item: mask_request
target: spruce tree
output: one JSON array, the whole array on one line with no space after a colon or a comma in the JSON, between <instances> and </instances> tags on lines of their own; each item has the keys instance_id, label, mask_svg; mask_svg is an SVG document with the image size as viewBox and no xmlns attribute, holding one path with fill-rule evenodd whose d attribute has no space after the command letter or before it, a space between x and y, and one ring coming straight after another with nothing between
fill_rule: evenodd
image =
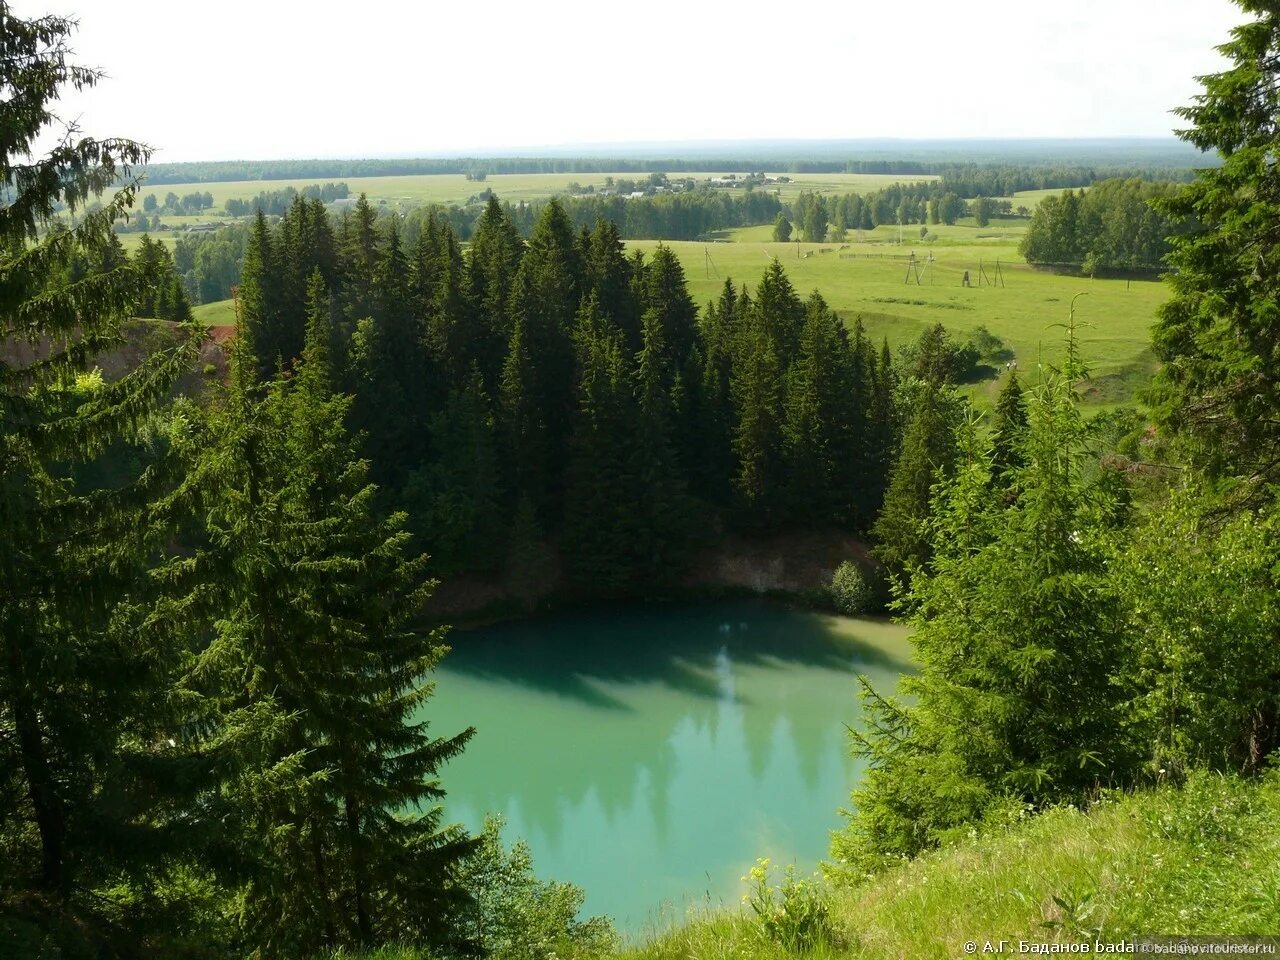
<instances>
[{"instance_id":1,"label":"spruce tree","mask_svg":"<svg viewBox=\"0 0 1280 960\"><path fill-rule=\"evenodd\" d=\"M799 523L815 526L848 518L851 499L851 464L853 419L850 369L853 359L841 334L839 322L816 290L808 302L797 355L788 370L783 435L787 507L789 515Z\"/></svg>"},{"instance_id":2,"label":"spruce tree","mask_svg":"<svg viewBox=\"0 0 1280 960\"><path fill-rule=\"evenodd\" d=\"M604 595L620 594L633 582L637 527L644 521L638 514L634 499L638 493L631 430L635 424L636 410L631 374L620 331L600 315L598 301L591 295L580 310L575 338L579 359L578 406L571 435L564 504L564 540L567 566L571 577L580 588Z\"/></svg>"},{"instance_id":3,"label":"spruce tree","mask_svg":"<svg viewBox=\"0 0 1280 960\"><path fill-rule=\"evenodd\" d=\"M334 237L323 204L317 199L311 199L297 195L277 227L277 253L281 268L280 272L282 309L288 316L286 324L293 332L295 342L291 345L294 357L301 350L304 336L307 293L311 276L317 269L330 289L337 283L337 256Z\"/></svg>"},{"instance_id":4,"label":"spruce tree","mask_svg":"<svg viewBox=\"0 0 1280 960\"><path fill-rule=\"evenodd\" d=\"M487 389L496 394L501 368L509 334L508 320L510 291L521 260L524 244L497 196L491 193L484 212L478 220L470 243L468 267L469 298L477 316L476 353Z\"/></svg>"},{"instance_id":5,"label":"spruce tree","mask_svg":"<svg viewBox=\"0 0 1280 960\"><path fill-rule=\"evenodd\" d=\"M436 239L435 274L427 307L425 330L426 341L443 386L450 390L461 391L467 388L473 368L487 358L486 351L492 350L492 346L483 342L468 294L464 260L456 238L450 226L446 223L439 231Z\"/></svg>"},{"instance_id":6,"label":"spruce tree","mask_svg":"<svg viewBox=\"0 0 1280 960\"><path fill-rule=\"evenodd\" d=\"M375 293L375 278L380 260L380 242L377 230L377 214L369 203L365 194L361 193L352 212L344 212L338 239L344 321L348 329L354 329L360 320L374 315L377 311L377 301Z\"/></svg>"},{"instance_id":7,"label":"spruce tree","mask_svg":"<svg viewBox=\"0 0 1280 960\"><path fill-rule=\"evenodd\" d=\"M584 268L585 292L594 293L604 315L610 318L624 333L626 348L634 352L640 349L640 326L639 307L634 298L631 283L631 271L617 225L599 218L584 250Z\"/></svg>"},{"instance_id":8,"label":"spruce tree","mask_svg":"<svg viewBox=\"0 0 1280 960\"><path fill-rule=\"evenodd\" d=\"M248 331L252 335L255 346L255 355L263 366L258 373L264 375L293 357L284 353L288 338L282 328L279 297L280 279L271 233L264 214L259 208L246 243L237 298L237 326L242 333Z\"/></svg>"},{"instance_id":9,"label":"spruce tree","mask_svg":"<svg viewBox=\"0 0 1280 960\"><path fill-rule=\"evenodd\" d=\"M766 270L756 291L753 308L758 317L760 325L774 343L778 355L785 362L795 355L805 314L805 307L796 293L781 263L775 258Z\"/></svg>"},{"instance_id":10,"label":"spruce tree","mask_svg":"<svg viewBox=\"0 0 1280 960\"><path fill-rule=\"evenodd\" d=\"M887 338L883 342L878 358L872 367L872 384L866 431L866 454L864 476L867 492L859 515L860 527L868 530L882 507L899 441L899 418L897 404L897 378Z\"/></svg>"},{"instance_id":11,"label":"spruce tree","mask_svg":"<svg viewBox=\"0 0 1280 960\"><path fill-rule=\"evenodd\" d=\"M917 570L901 600L911 617L919 674L903 680L904 701L886 699L863 684L872 719L855 749L870 761L870 772L857 792L850 830L833 845L837 857L864 872L940 844L959 827L982 819L993 808L1086 801L1102 785L1121 782L1138 760L1122 730L1122 685L1116 682L1128 639L1108 560L1111 498L1107 485L1089 482L1088 429L1074 390L1080 370L1047 373L1031 395L1025 461L1011 469L1014 497L1004 500L990 496L990 448L982 445L972 417L961 426L957 472L937 486L926 538L930 564Z\"/></svg>"},{"instance_id":12,"label":"spruce tree","mask_svg":"<svg viewBox=\"0 0 1280 960\"><path fill-rule=\"evenodd\" d=\"M413 528L429 551L436 569L442 574L464 571L491 571L497 566L503 541L498 462L497 433L482 375L476 365L464 389L451 391L442 409L432 414L429 425L431 453L428 463L409 477L402 496Z\"/></svg>"},{"instance_id":13,"label":"spruce tree","mask_svg":"<svg viewBox=\"0 0 1280 960\"><path fill-rule=\"evenodd\" d=\"M854 321L851 341L846 334L848 360L844 377L848 399L849 424L848 428L849 446L841 458L851 490L850 517L856 529L865 529L874 517L879 505L877 500L879 463L875 446L877 403L876 393L878 373L875 352L861 321L859 317Z\"/></svg>"},{"instance_id":14,"label":"spruce tree","mask_svg":"<svg viewBox=\"0 0 1280 960\"><path fill-rule=\"evenodd\" d=\"M0 225L0 342L44 345L32 362L0 365L0 732L0 842L6 862L0 873L0 951L17 956L107 957L135 955L140 943L182 951L170 937L186 908L178 891L165 903L157 892L183 863L183 845L169 801L182 794L185 747L168 745L177 728L176 709L166 695L182 657L152 625L157 585L146 572L171 532L148 507L165 487L164 461L103 487L90 479L113 447L137 443L177 378L194 361L195 332L181 350L157 353L117 381L106 383L88 373L92 357L121 344L121 324L157 291L139 287L138 272L121 252L111 224L126 215L138 193L133 168L147 160L147 149L130 141L56 136L49 123L63 87L93 87L102 75L72 62L67 41L76 23L59 17L19 19L0 3L0 86L6 90L0 142L0 182L7 184ZM54 210L61 204L77 216L70 227L54 229ZM76 260L97 261L110 267L72 276ZM49 153L32 153L39 137L53 132Z\"/></svg>"},{"instance_id":15,"label":"spruce tree","mask_svg":"<svg viewBox=\"0 0 1280 960\"><path fill-rule=\"evenodd\" d=\"M414 315L410 289L410 268L399 239L399 232L393 224L383 244L376 248L371 297L374 315L359 321L352 339L348 368L348 390L354 395L353 424L366 435L365 447L372 464L375 480L389 491L399 490L407 473L423 464L426 453L426 424L429 385L434 382L422 341L420 322Z\"/></svg>"},{"instance_id":16,"label":"spruce tree","mask_svg":"<svg viewBox=\"0 0 1280 960\"><path fill-rule=\"evenodd\" d=\"M551 468L549 432L547 422L548 413L539 402L537 372L523 317L517 315L513 323L508 351L502 370L499 399L499 425L504 453L502 474L509 479L512 495L518 501L524 497L536 511L545 510L550 486L549 473Z\"/></svg>"},{"instance_id":17,"label":"spruce tree","mask_svg":"<svg viewBox=\"0 0 1280 960\"><path fill-rule=\"evenodd\" d=\"M646 311L656 311L661 327L663 350L661 367L669 390L676 370L684 365L695 338L697 308L688 293L685 275L679 260L671 249L660 244L650 258L646 267L643 306Z\"/></svg>"},{"instance_id":18,"label":"spruce tree","mask_svg":"<svg viewBox=\"0 0 1280 960\"><path fill-rule=\"evenodd\" d=\"M782 361L760 311L753 309L740 342L732 373L731 389L734 405L736 426L733 445L738 465L734 485L743 522L750 526L769 528L782 519L782 494L783 472L782 436L784 387L784 370Z\"/></svg>"},{"instance_id":19,"label":"spruce tree","mask_svg":"<svg viewBox=\"0 0 1280 960\"><path fill-rule=\"evenodd\" d=\"M442 827L438 769L462 750L472 731L445 738L432 738L422 712L433 688L429 676L443 653L440 634L411 626L434 584L425 576L425 557L410 555L404 515L378 516L376 492L344 426L349 398L332 392L330 313L319 274L312 280L307 340L298 376L261 384L251 329L236 339L227 401L210 426L215 442L196 454L195 472L218 480L207 496L205 544L197 563L216 575L220 613L194 675L201 695L217 706L204 725L210 748L232 755L219 803L245 879L238 893L243 937L263 955L305 957L324 949L406 942L454 947L469 897L454 883L454 871L474 845L457 827Z\"/></svg>"},{"instance_id":20,"label":"spruce tree","mask_svg":"<svg viewBox=\"0 0 1280 960\"><path fill-rule=\"evenodd\" d=\"M1188 220L1194 228L1173 240L1169 279L1174 295L1161 309L1154 333L1155 350L1163 363L1152 398L1160 424L1189 438L1197 463L1216 476L1243 478L1239 494L1248 499L1271 498L1268 488L1280 477L1280 275L1280 209L1275 202L1276 178L1275 158L1280 136L1275 119L1280 68L1280 11L1270 0L1236 0L1251 19L1233 30L1231 39L1218 49L1228 60L1227 70L1199 78L1204 88L1192 105L1175 111L1191 125L1178 135L1202 150L1218 152L1223 163L1198 170L1194 182L1160 205L1167 215Z\"/></svg>"},{"instance_id":21,"label":"spruce tree","mask_svg":"<svg viewBox=\"0 0 1280 960\"><path fill-rule=\"evenodd\" d=\"M513 339L519 327L522 349L526 349L524 389L530 391L529 400L543 422L541 430L549 462L562 462L575 404L574 389L574 356L572 337L577 314L582 272L573 225L558 202L549 201L535 226L513 285L510 298L510 324ZM543 503L544 492L528 490L536 505ZM544 473L542 480L554 485L555 477ZM504 391L506 387L506 372L504 368Z\"/></svg>"},{"instance_id":22,"label":"spruce tree","mask_svg":"<svg viewBox=\"0 0 1280 960\"><path fill-rule=\"evenodd\" d=\"M893 467L883 506L873 528L876 541L875 554L894 574L903 574L926 563L930 556L929 522L933 486L949 476L957 457L955 430L956 396L917 381L915 403L910 422L904 432L901 449Z\"/></svg>"},{"instance_id":23,"label":"spruce tree","mask_svg":"<svg viewBox=\"0 0 1280 960\"><path fill-rule=\"evenodd\" d=\"M992 482L1001 483L1006 473L1024 463L1025 455L1022 448L1027 429L1028 419L1025 396L1015 369L1010 374L997 399L992 428Z\"/></svg>"},{"instance_id":24,"label":"spruce tree","mask_svg":"<svg viewBox=\"0 0 1280 960\"><path fill-rule=\"evenodd\" d=\"M672 439L675 418L680 412L673 406L671 390L666 384L662 369L668 352L665 340L665 326L659 311L650 308L645 315L642 333L642 347L636 359L636 427L631 481L634 486L634 499L630 505L635 514L636 528L632 547L635 557L633 576L641 589L654 589L676 579L681 570L691 514L686 500L686 482ZM676 396L687 397L681 389Z\"/></svg>"}]
</instances>

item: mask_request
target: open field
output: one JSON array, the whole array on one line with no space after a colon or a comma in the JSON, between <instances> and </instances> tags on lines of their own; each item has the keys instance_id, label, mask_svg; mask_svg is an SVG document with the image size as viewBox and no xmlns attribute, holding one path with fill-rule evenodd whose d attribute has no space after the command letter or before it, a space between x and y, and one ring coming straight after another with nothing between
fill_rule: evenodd
<instances>
[{"instance_id":1,"label":"open field","mask_svg":"<svg viewBox=\"0 0 1280 960\"><path fill-rule=\"evenodd\" d=\"M234 300L229 299L198 305L192 308L194 318L207 326L229 326L235 324Z\"/></svg>"},{"instance_id":2,"label":"open field","mask_svg":"<svg viewBox=\"0 0 1280 960\"><path fill-rule=\"evenodd\" d=\"M117 235L123 248L128 252L132 253L140 244L143 236L148 235L154 240L158 241L168 246L171 252L176 243L177 238L182 235L181 231L165 231L148 234L138 233L123 233Z\"/></svg>"},{"instance_id":3,"label":"open field","mask_svg":"<svg viewBox=\"0 0 1280 960\"><path fill-rule=\"evenodd\" d=\"M491 175L484 182L468 181L462 174L371 177L238 181L203 183L142 185L141 195L154 192L161 200L169 191L181 195L193 192L209 192L214 200L213 213L221 210L227 199L249 199L265 191L345 180L354 195L365 192L371 201L410 207L427 203L460 204L489 187L507 202L529 201L566 193L570 183L603 187L607 177L644 180L648 174L558 173ZM790 174L792 182L776 186L785 201L806 190L828 193L871 192L896 182L937 179L931 176L909 176L866 174ZM726 171L703 171L668 175L673 178L693 177L698 180L721 175ZM166 218L166 222L184 220L189 218Z\"/></svg>"},{"instance_id":4,"label":"open field","mask_svg":"<svg viewBox=\"0 0 1280 960\"><path fill-rule=\"evenodd\" d=\"M1009 197L996 198L1010 200L1015 210L1020 206L1025 206L1033 212L1044 199L1050 196L1057 196L1061 194L1064 188L1048 188L1046 189L1020 191ZM1088 189L1088 187L1074 189Z\"/></svg>"},{"instance_id":5,"label":"open field","mask_svg":"<svg viewBox=\"0 0 1280 960\"><path fill-rule=\"evenodd\" d=\"M1015 251L1027 229L1029 221L1022 219L995 219L986 227L978 228L972 218L967 217L950 226L944 224L928 225L926 231L937 239L929 243L921 240L921 224L899 226L886 224L867 231L849 230L846 243L854 244L897 245L900 235L904 252L914 249L922 256L930 248L962 246L1007 247ZM773 225L767 224L720 231L714 237L739 243L753 243L772 242ZM838 247L843 245L829 242L814 247ZM794 248L794 239L788 246Z\"/></svg>"},{"instance_id":6,"label":"open field","mask_svg":"<svg viewBox=\"0 0 1280 960\"><path fill-rule=\"evenodd\" d=\"M1073 296L1083 293L1075 308L1085 355L1092 368L1093 385L1086 394L1091 405L1109 405L1131 399L1134 388L1147 380L1156 365L1150 349L1150 327L1168 292L1163 282L1084 278L1033 270L1018 258L1013 236L979 240L992 229L959 226L934 228L955 239L930 245L908 240L898 247L895 228L882 227L867 234L867 241L846 244L780 244L753 238L769 228L747 228L737 243L666 242L683 262L693 296L700 306L718 295L726 277L752 288L774 256L779 259L802 297L816 288L847 322L860 316L872 338L888 337L892 345L914 340L925 327L939 321L960 337L980 325L1003 339L1024 370L1042 358L1052 363L1059 358L1062 332ZM978 286L980 265L993 280L997 260L1006 286ZM908 273L913 251L921 265L919 285ZM975 400L990 396L996 387L992 381L977 388ZM629 247L652 251L657 241L630 241ZM961 281L967 269L974 287L964 288ZM924 261L931 253L935 259L930 272Z\"/></svg>"}]
</instances>

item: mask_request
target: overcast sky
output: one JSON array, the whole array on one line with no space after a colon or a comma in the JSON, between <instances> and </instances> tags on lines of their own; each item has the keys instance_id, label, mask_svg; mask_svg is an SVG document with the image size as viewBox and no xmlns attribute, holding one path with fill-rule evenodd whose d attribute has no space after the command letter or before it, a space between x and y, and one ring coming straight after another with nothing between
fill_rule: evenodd
<instances>
[{"instance_id":1,"label":"overcast sky","mask_svg":"<svg viewBox=\"0 0 1280 960\"><path fill-rule=\"evenodd\" d=\"M474 2L427 0L14 0L16 15L51 12L77 16L82 24L73 42L81 61L104 68L110 76L98 89L61 107L94 136L127 136L159 147L158 160L451 154L564 144L715 139L1161 136L1176 124L1169 111L1197 92L1194 75L1216 70L1222 61L1212 49L1243 16L1230 0L916 0L815 0L764 4L699 0Z\"/></svg>"}]
</instances>

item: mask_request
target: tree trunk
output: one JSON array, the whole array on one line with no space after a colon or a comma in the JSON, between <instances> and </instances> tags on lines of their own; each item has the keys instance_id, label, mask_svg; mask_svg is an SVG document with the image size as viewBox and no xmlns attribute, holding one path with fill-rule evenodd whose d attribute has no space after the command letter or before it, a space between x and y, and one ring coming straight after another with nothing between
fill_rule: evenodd
<instances>
[{"instance_id":1,"label":"tree trunk","mask_svg":"<svg viewBox=\"0 0 1280 960\"><path fill-rule=\"evenodd\" d=\"M57 795L35 706L30 692L31 686L27 678L20 637L14 629L5 632L6 654L12 689L10 706L12 710L22 764L41 842L41 888L60 895L65 891L65 815Z\"/></svg>"},{"instance_id":2,"label":"tree trunk","mask_svg":"<svg viewBox=\"0 0 1280 960\"><path fill-rule=\"evenodd\" d=\"M366 867L360 827L359 800L348 793L344 798L344 802L349 846L351 851L352 861L353 898L356 915L358 936L361 943L365 945L372 944L373 932L366 899Z\"/></svg>"}]
</instances>

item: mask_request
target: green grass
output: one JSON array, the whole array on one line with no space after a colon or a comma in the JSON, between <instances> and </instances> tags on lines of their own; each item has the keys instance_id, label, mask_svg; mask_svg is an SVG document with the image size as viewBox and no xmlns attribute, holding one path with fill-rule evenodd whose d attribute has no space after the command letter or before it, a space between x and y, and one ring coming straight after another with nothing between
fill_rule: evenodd
<instances>
[{"instance_id":1,"label":"green grass","mask_svg":"<svg viewBox=\"0 0 1280 960\"><path fill-rule=\"evenodd\" d=\"M1095 387L1086 393L1086 404L1101 406L1127 401L1156 368L1150 349L1150 331L1157 309L1169 294L1163 282L1096 279L1055 274L1031 268L1017 256L1017 239L1026 222L996 221L986 229L963 225L930 227L940 238L934 243L921 242L918 227L904 229L902 246L897 245L898 228L883 226L845 244L771 243L771 227L752 227L730 232L731 243L666 242L684 264L692 295L700 306L718 295L726 277L753 288L771 259L777 257L803 297L816 288L847 323L859 316L874 339L887 336L893 346L916 338L925 327L939 321L960 336L982 324L1004 340L1024 371L1043 359L1052 362L1059 358L1064 324L1073 296L1084 293L1075 306L1085 356L1091 364ZM913 251L919 260L933 254L932 277L922 269L920 285L908 276L908 257ZM978 286L980 264L991 277L999 259L1005 287ZM658 241L630 241L629 247L652 251ZM962 287L962 276L967 269L974 287ZM989 391L984 387L974 392L980 400Z\"/></svg>"},{"instance_id":2,"label":"green grass","mask_svg":"<svg viewBox=\"0 0 1280 960\"><path fill-rule=\"evenodd\" d=\"M1019 191L1010 197L996 198L1000 199L1007 199L1011 201L1015 210L1019 206L1025 206L1033 212L1046 197L1060 195L1064 188L1048 188L1044 189Z\"/></svg>"},{"instance_id":3,"label":"green grass","mask_svg":"<svg viewBox=\"0 0 1280 960\"><path fill-rule=\"evenodd\" d=\"M227 326L234 325L235 321L234 302L230 299L198 305L193 308L194 318L206 326Z\"/></svg>"},{"instance_id":4,"label":"green grass","mask_svg":"<svg viewBox=\"0 0 1280 960\"><path fill-rule=\"evenodd\" d=\"M140 245L142 237L147 234L139 233L125 233L117 235L124 250L131 253ZM157 240L169 247L171 252L175 245L178 234L174 232L160 232L149 234L153 240Z\"/></svg>"},{"instance_id":5,"label":"green grass","mask_svg":"<svg viewBox=\"0 0 1280 960\"><path fill-rule=\"evenodd\" d=\"M345 180L354 196L364 191L375 204L385 201L388 206L407 208L427 203L460 204L489 187L503 199L512 202L536 200L566 193L569 184L576 181L583 186L603 187L607 177L644 180L648 174L616 173L558 173L490 175L484 182L468 181L462 174L240 181L202 183L142 185L141 196L154 192L161 201L169 191L181 195L197 191L210 193L215 201L212 213L221 211L227 199L249 199L263 192ZM869 174L794 174L790 183L776 186L783 200L791 199L805 189L825 193L870 192L896 182L930 180L937 177ZM672 178L692 177L698 180L721 175L723 170L668 174ZM165 221L179 222L190 218L174 217Z\"/></svg>"},{"instance_id":6,"label":"green grass","mask_svg":"<svg viewBox=\"0 0 1280 960\"><path fill-rule=\"evenodd\" d=\"M955 960L968 940L1000 939L1057 942L1091 939L1120 940L1144 933L1180 936L1280 933L1280 778L1252 786L1233 779L1204 776L1182 790L1164 789L1104 802L1087 815L1072 809L1057 809L996 834L927 855L859 885L835 887L830 897L834 941L812 955L876 960L905 957ZM673 960L694 957L776 958L786 954L759 938L754 924L740 913L720 913L692 919L624 955L632 960Z\"/></svg>"},{"instance_id":7,"label":"green grass","mask_svg":"<svg viewBox=\"0 0 1280 960\"><path fill-rule=\"evenodd\" d=\"M1280 777L1272 775L1258 782L1201 774L1182 789L1168 787L1105 799L1086 814L1072 808L1058 808L908 862L874 878L832 881L827 893L831 936L808 955L819 960L952 960L965 956L966 941L1012 940L1005 953L1017 953L1017 942L1056 943L1130 940L1136 936L1277 935L1280 927ZM777 960L794 955L764 938L757 923L745 909L697 911L616 954L617 960L685 960L707 958ZM390 949L361 956L361 960L426 960L426 955L410 949Z\"/></svg>"}]
</instances>

